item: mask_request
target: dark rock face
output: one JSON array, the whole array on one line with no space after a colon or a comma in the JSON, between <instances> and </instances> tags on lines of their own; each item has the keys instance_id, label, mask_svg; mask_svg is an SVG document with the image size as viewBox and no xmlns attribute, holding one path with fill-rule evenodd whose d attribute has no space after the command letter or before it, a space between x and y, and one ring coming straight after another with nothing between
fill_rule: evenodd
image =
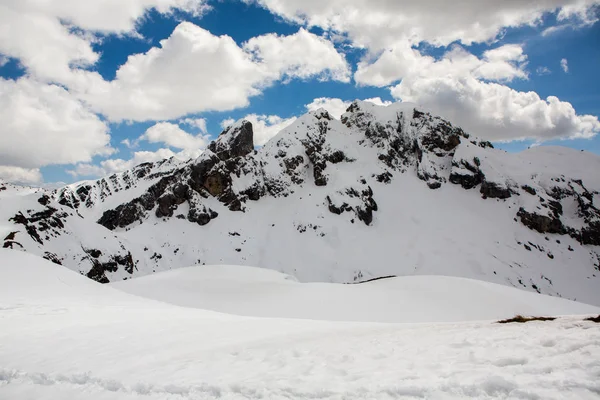
<instances>
[{"instance_id":1,"label":"dark rock face","mask_svg":"<svg viewBox=\"0 0 600 400\"><path fill-rule=\"evenodd\" d=\"M23 248L23 247L20 243L15 240L16 235L19 231L13 231L8 234L4 239L3 248L15 249L15 246L19 246L19 248Z\"/></svg>"},{"instance_id":2,"label":"dark rock face","mask_svg":"<svg viewBox=\"0 0 600 400\"><path fill-rule=\"evenodd\" d=\"M347 159L343 151L339 150L337 150L332 153L325 156L326 160L334 165L343 161L347 161Z\"/></svg>"},{"instance_id":3,"label":"dark rock face","mask_svg":"<svg viewBox=\"0 0 600 400\"><path fill-rule=\"evenodd\" d=\"M49 196L44 194L38 200L38 201L40 204L45 206L49 204L51 200Z\"/></svg>"},{"instance_id":4,"label":"dark rock face","mask_svg":"<svg viewBox=\"0 0 600 400\"><path fill-rule=\"evenodd\" d=\"M46 206L44 210L30 214L32 215L26 216L21 212L20 212L8 220L18 224L24 225L26 231L33 240L40 244L45 244L42 235L45 235L45 239L47 239L51 236L58 236L62 234L63 226L68 214L50 206Z\"/></svg>"},{"instance_id":5,"label":"dark rock face","mask_svg":"<svg viewBox=\"0 0 600 400\"><path fill-rule=\"evenodd\" d=\"M43 258L48 260L58 265L62 265L62 261L56 254L49 252L45 252Z\"/></svg>"},{"instance_id":6,"label":"dark rock face","mask_svg":"<svg viewBox=\"0 0 600 400\"><path fill-rule=\"evenodd\" d=\"M100 250L96 249L89 249L85 250L87 254L94 258L99 258L101 255L102 257L102 252Z\"/></svg>"},{"instance_id":7,"label":"dark rock face","mask_svg":"<svg viewBox=\"0 0 600 400\"><path fill-rule=\"evenodd\" d=\"M225 171L213 170L204 180L204 187L212 196L217 197L221 195L225 192L226 188L231 185L231 178L229 174Z\"/></svg>"},{"instance_id":8,"label":"dark rock face","mask_svg":"<svg viewBox=\"0 0 600 400\"><path fill-rule=\"evenodd\" d=\"M597 226L600 222L600 212L594 203L595 192L588 191L581 179L569 179L562 175L549 178L553 186L547 187L545 182L538 181L537 174L533 174L526 184L528 178L503 177L502 162L497 160L498 156L479 152L472 148L462 149L469 156L455 157L452 161L452 171L449 177L450 182L461 185L464 189L470 189L479 185L482 198L508 199L514 196L536 196L537 202L532 203L530 197L525 204L529 204L526 209L521 207L516 215L522 223L529 228L541 233L567 234L584 244L591 244L600 243L600 237ZM570 220L563 217L563 200L567 204L577 203L577 216L583 220L584 226L569 226ZM488 179L485 174L486 170L495 171L495 180ZM481 154L484 158L473 157L473 154ZM492 164L483 166L481 162ZM481 142L478 147L483 147ZM485 143L483 148L488 147Z\"/></svg>"},{"instance_id":9,"label":"dark rock face","mask_svg":"<svg viewBox=\"0 0 600 400\"><path fill-rule=\"evenodd\" d=\"M376 180L381 183L386 183L386 184L390 183L393 177L393 175L388 171L385 172L375 176Z\"/></svg>"},{"instance_id":10,"label":"dark rock face","mask_svg":"<svg viewBox=\"0 0 600 400\"><path fill-rule=\"evenodd\" d=\"M563 213L563 210L562 205L559 201L555 201L551 200L547 202L548 206L552 212L555 218L559 218Z\"/></svg>"},{"instance_id":11,"label":"dark rock face","mask_svg":"<svg viewBox=\"0 0 600 400\"><path fill-rule=\"evenodd\" d=\"M354 103L347 109L348 113L343 115L342 122L348 126L364 130L365 140L374 147L380 149L378 157L381 162L391 170L405 172L410 168L416 168L417 176L426 183L429 188L438 190L449 178L448 165L456 149L464 140L468 140L469 136L461 129L453 126L447 121L415 109L399 112L395 122L391 121L384 124L377 120L366 111L361 111L361 103ZM384 174L377 178L386 183L391 175Z\"/></svg>"},{"instance_id":12,"label":"dark rock face","mask_svg":"<svg viewBox=\"0 0 600 400\"><path fill-rule=\"evenodd\" d=\"M5 238L4 240L6 241L10 241L15 240L15 235L19 232L17 231L13 231L15 232L10 232Z\"/></svg>"},{"instance_id":13,"label":"dark rock face","mask_svg":"<svg viewBox=\"0 0 600 400\"><path fill-rule=\"evenodd\" d=\"M339 215L346 211L352 211L352 209L347 203L343 203L339 206L334 204L330 196L327 196L326 199L328 206L329 211L334 214Z\"/></svg>"},{"instance_id":14,"label":"dark rock face","mask_svg":"<svg viewBox=\"0 0 600 400\"><path fill-rule=\"evenodd\" d=\"M452 172L449 177L450 183L461 185L465 189L471 189L482 183L483 177L481 173L477 172L476 173L464 174Z\"/></svg>"},{"instance_id":15,"label":"dark rock face","mask_svg":"<svg viewBox=\"0 0 600 400\"><path fill-rule=\"evenodd\" d=\"M484 179L481 184L481 188L480 191L484 198L493 198L506 199L511 197L511 192L508 187L504 187L494 182L489 182Z\"/></svg>"},{"instance_id":16,"label":"dark rock face","mask_svg":"<svg viewBox=\"0 0 600 400\"><path fill-rule=\"evenodd\" d=\"M299 167L304 164L305 161L303 155L296 155L298 156L288 158L284 158L285 172L289 177L290 175L291 181L295 184L302 184L304 181L301 176L301 171L299 171Z\"/></svg>"},{"instance_id":17,"label":"dark rock face","mask_svg":"<svg viewBox=\"0 0 600 400\"><path fill-rule=\"evenodd\" d=\"M557 218L553 218L546 216L533 213L526 212L522 207L517 214L520 218L522 223L526 226L541 233L549 233L564 234L567 232L561 221Z\"/></svg>"},{"instance_id":18,"label":"dark rock face","mask_svg":"<svg viewBox=\"0 0 600 400\"><path fill-rule=\"evenodd\" d=\"M582 244L589 245L593 245L600 246L600 221L596 221L589 223L589 225L581 230L581 235L580 237Z\"/></svg>"},{"instance_id":19,"label":"dark rock face","mask_svg":"<svg viewBox=\"0 0 600 400\"><path fill-rule=\"evenodd\" d=\"M441 182L437 181L430 181L426 183L430 189L439 189L441 186L442 185Z\"/></svg>"},{"instance_id":20,"label":"dark rock face","mask_svg":"<svg viewBox=\"0 0 600 400\"><path fill-rule=\"evenodd\" d=\"M220 159L211 153L206 153L206 155L203 154L203 159L196 163L190 166L190 176L188 182L189 186L196 192L205 197L208 197L209 193L206 190L205 183L208 175L212 168L216 165L220 163Z\"/></svg>"},{"instance_id":21,"label":"dark rock face","mask_svg":"<svg viewBox=\"0 0 600 400\"><path fill-rule=\"evenodd\" d=\"M413 147L417 161L417 175L421 180L425 181L430 189L437 189L448 180L452 182L460 182L467 185L468 178L466 177L447 175L445 163L452 158L457 147L463 141L467 141L469 137L462 129L451 125L448 121L433 117L429 114L415 110L411 124L414 128L418 129L421 133L414 142Z\"/></svg>"},{"instance_id":22,"label":"dark rock face","mask_svg":"<svg viewBox=\"0 0 600 400\"><path fill-rule=\"evenodd\" d=\"M120 205L115 209L105 211L102 216L97 222L108 229L113 230L117 228L123 228L137 221L141 221L145 216L144 208L141 203L140 197L128 203Z\"/></svg>"},{"instance_id":23,"label":"dark rock face","mask_svg":"<svg viewBox=\"0 0 600 400\"><path fill-rule=\"evenodd\" d=\"M373 190L368 185L368 187L359 191L353 188L350 188L337 194L350 199L359 199L362 204L358 206L351 206L346 202L342 201L341 204L336 204L329 195L326 198L327 205L330 212L335 214L340 215L344 212L354 212L357 218L362 221L367 225L371 225L373 218L373 212L378 211L378 206L373 197Z\"/></svg>"},{"instance_id":24,"label":"dark rock face","mask_svg":"<svg viewBox=\"0 0 600 400\"><path fill-rule=\"evenodd\" d=\"M208 149L217 155L222 160L226 160L235 157L243 157L249 154L254 150L253 133L253 129L252 124L248 121L244 120L237 126L231 127L223 131L217 140L210 143Z\"/></svg>"},{"instance_id":25,"label":"dark rock face","mask_svg":"<svg viewBox=\"0 0 600 400\"><path fill-rule=\"evenodd\" d=\"M316 136L309 136L307 140L301 141L305 148L305 152L309 160L313 165L313 170L314 182L316 186L326 186L328 182L328 178L325 172L327 165L327 156L324 152L323 146L325 142L326 138L328 120L319 122L319 134Z\"/></svg>"},{"instance_id":26,"label":"dark rock face","mask_svg":"<svg viewBox=\"0 0 600 400\"><path fill-rule=\"evenodd\" d=\"M18 247L22 249L24 247L18 242L14 241L4 241L3 246L3 248L10 249L15 249L15 246L20 246Z\"/></svg>"},{"instance_id":27,"label":"dark rock face","mask_svg":"<svg viewBox=\"0 0 600 400\"><path fill-rule=\"evenodd\" d=\"M173 193L167 193L160 197L157 201L157 206L155 214L158 218L167 217L172 217L178 205L185 201L185 198L182 199Z\"/></svg>"},{"instance_id":28,"label":"dark rock face","mask_svg":"<svg viewBox=\"0 0 600 400\"><path fill-rule=\"evenodd\" d=\"M191 207L187 218L190 222L194 222L202 226L207 224L213 219L218 218L218 213L214 211L209 208L203 207Z\"/></svg>"},{"instance_id":29,"label":"dark rock face","mask_svg":"<svg viewBox=\"0 0 600 400\"><path fill-rule=\"evenodd\" d=\"M56 196L56 201L61 205L75 209L83 206L89 208L93 207L97 202L101 202L113 194L119 191L128 189L135 185L136 181L144 179L153 179L166 173L167 172L152 172L160 169L164 164L168 164L171 160L164 160L153 163L144 163L134 167L133 169L126 171L118 176L114 174L109 177L99 179L93 184L83 184L74 188L66 187L59 190Z\"/></svg>"},{"instance_id":30,"label":"dark rock face","mask_svg":"<svg viewBox=\"0 0 600 400\"><path fill-rule=\"evenodd\" d=\"M547 193L552 199L542 202L542 206L549 209L555 219L559 219L563 214L563 207L561 203L562 199L574 199L577 205L577 213L578 217L582 218L586 225L580 229L570 228L565 228L565 232L584 245L600 245L600 211L593 202L594 198L593 193L589 191L581 180L574 179L569 181L562 178L554 178L554 182L561 182L562 186L555 186Z\"/></svg>"},{"instance_id":31,"label":"dark rock face","mask_svg":"<svg viewBox=\"0 0 600 400\"><path fill-rule=\"evenodd\" d=\"M155 215L160 218L172 218L179 205L188 202L190 207L187 217L189 221L204 225L219 215L215 212L201 205L201 199L211 196L216 197L232 211L243 211L243 202L247 200L257 200L266 192L263 188L255 186L248 189L239 196L234 193L232 186L232 175L240 176L250 161L246 157L253 152L253 131L251 122L245 121L222 132L218 139L210 144L207 150L197 162L164 176L141 196L112 210L107 210L97 222L111 230L126 227L134 223L145 219L148 211L155 209Z\"/></svg>"},{"instance_id":32,"label":"dark rock face","mask_svg":"<svg viewBox=\"0 0 600 400\"><path fill-rule=\"evenodd\" d=\"M110 272L116 272L121 265L129 274L133 273L135 266L131 253L127 253L127 255L113 255L109 257L107 261L102 262L96 258L89 258L93 265L87 274L87 277L101 283L109 283L110 281L105 273Z\"/></svg>"},{"instance_id":33,"label":"dark rock face","mask_svg":"<svg viewBox=\"0 0 600 400\"><path fill-rule=\"evenodd\" d=\"M448 152L452 150L461 143L460 136L465 136L460 128L454 128L447 122L437 126L436 129L429 132L421 137L421 148L428 150L426 151L434 152L439 149L445 152Z\"/></svg>"},{"instance_id":34,"label":"dark rock face","mask_svg":"<svg viewBox=\"0 0 600 400\"><path fill-rule=\"evenodd\" d=\"M124 228L138 221L142 221L147 216L147 212L153 209L170 185L176 183L181 174L178 170L173 175L167 176L162 178L148 189L147 192L127 203L119 205L116 209L105 211L102 216L97 222L101 225L111 230L118 228ZM180 204L182 201L178 203L179 199L173 192L163 198L159 207L156 212L156 216L172 216L172 209L173 204ZM181 196L181 188L176 192Z\"/></svg>"}]
</instances>

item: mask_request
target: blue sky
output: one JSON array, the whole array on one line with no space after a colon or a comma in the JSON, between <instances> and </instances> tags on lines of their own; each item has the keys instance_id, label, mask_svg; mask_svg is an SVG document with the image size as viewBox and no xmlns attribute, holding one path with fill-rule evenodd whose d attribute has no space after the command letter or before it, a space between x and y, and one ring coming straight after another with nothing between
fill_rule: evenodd
<instances>
[{"instance_id":1,"label":"blue sky","mask_svg":"<svg viewBox=\"0 0 600 400\"><path fill-rule=\"evenodd\" d=\"M291 0L282 6L274 0L241 1L173 0L122 0L132 7L110 8L114 0L90 0L89 11L63 0L49 1L45 9L11 0L0 11L11 28L0 34L0 103L6 123L0 131L0 178L34 184L75 181L117 172L140 162L167 156L192 157L220 132L228 120L249 117L263 142L307 110L323 105L335 114L352 99L375 99L380 102L411 100L509 151L520 151L532 145L563 145L600 154L600 80L596 78L600 65L600 29L598 1L547 1L548 5L497 5L492 1L462 0L465 12L428 0L402 8L395 1L383 1L374 6L359 0L337 9L335 0L327 8L315 2ZM20 32L34 18L41 28ZM440 16L447 26L433 20ZM16 40L17 35L31 40ZM555 102L545 100L555 95Z\"/></svg>"}]
</instances>

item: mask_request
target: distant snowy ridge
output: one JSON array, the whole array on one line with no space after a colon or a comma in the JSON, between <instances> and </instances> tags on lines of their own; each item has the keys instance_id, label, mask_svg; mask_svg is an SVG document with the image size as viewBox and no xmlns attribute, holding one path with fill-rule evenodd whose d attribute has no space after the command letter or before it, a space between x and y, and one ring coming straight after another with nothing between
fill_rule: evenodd
<instances>
[{"instance_id":1,"label":"distant snowy ridge","mask_svg":"<svg viewBox=\"0 0 600 400\"><path fill-rule=\"evenodd\" d=\"M516 155L499 151L448 122L402 102L385 107L357 100L338 121L322 109L305 114L259 149L254 151L252 125L243 119L225 130L197 159L181 162L174 160L142 165L124 173L47 192L36 192L19 198L11 187L0 193L0 234L5 248L22 249L45 257L104 283L195 264L235 264L259 266L290 274L302 281L353 282L389 275L446 275L478 279L600 305L600 210L600 158L592 154L556 147L538 147Z\"/></svg>"}]
</instances>

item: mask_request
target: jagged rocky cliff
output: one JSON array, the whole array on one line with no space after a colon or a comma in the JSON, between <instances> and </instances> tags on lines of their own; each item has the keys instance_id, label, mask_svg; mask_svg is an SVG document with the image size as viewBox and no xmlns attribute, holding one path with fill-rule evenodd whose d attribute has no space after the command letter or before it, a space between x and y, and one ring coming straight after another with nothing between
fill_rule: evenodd
<instances>
[{"instance_id":1,"label":"jagged rocky cliff","mask_svg":"<svg viewBox=\"0 0 600 400\"><path fill-rule=\"evenodd\" d=\"M535 148L519 154L508 154L433 115L402 103L386 107L355 101L339 121L323 110L309 113L278 134L263 147L255 151L251 122L241 121L226 129L197 159L181 163L173 159L153 164L144 164L108 178L71 185L52 192L31 189L27 195L8 185L0 193L5 247L33 252L104 282L195 264L246 264L275 269L296 275L301 280L352 282L384 275L439 274L471 277L600 304L600 196L599 157L558 147Z\"/></svg>"}]
</instances>

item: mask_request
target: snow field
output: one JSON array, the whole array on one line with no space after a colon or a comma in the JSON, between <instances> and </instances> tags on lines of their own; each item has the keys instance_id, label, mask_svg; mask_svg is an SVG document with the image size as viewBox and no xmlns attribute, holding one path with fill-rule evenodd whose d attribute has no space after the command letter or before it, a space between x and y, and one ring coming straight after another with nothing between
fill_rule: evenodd
<instances>
[{"instance_id":1,"label":"snow field","mask_svg":"<svg viewBox=\"0 0 600 400\"><path fill-rule=\"evenodd\" d=\"M490 321L438 323L372 323L317 321L295 319L240 317L144 299L96 283L54 264L17 251L0 251L0 399L92 399L420 399L505 398L516 399L596 399L600 394L600 325L584 321L582 316L561 317L555 321L500 325ZM285 277L269 272L263 275L251 269L237 281L283 284ZM573 313L589 306L565 301ZM551 307L545 297L539 296L540 306ZM446 303L439 301L438 308L444 308Z\"/></svg>"}]
</instances>

